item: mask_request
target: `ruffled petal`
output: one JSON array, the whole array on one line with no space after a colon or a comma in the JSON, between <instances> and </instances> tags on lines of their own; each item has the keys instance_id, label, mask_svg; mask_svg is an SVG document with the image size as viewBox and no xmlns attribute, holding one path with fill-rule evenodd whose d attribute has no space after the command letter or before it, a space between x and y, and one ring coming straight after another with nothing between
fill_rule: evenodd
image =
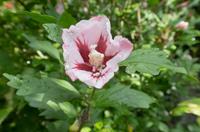
<instances>
[{"instance_id":1,"label":"ruffled petal","mask_svg":"<svg viewBox=\"0 0 200 132\"><path fill-rule=\"evenodd\" d=\"M84 63L84 61L81 55L80 54L79 49L78 51L77 47L73 46L75 45L73 40L71 40L70 35L65 35L68 37L64 38L68 41L65 41L64 45L63 43L63 54L65 63L64 63L66 74L69 75L69 76L73 81L77 79L76 77L71 70L73 68L77 65L76 64ZM67 38L69 39L66 39Z\"/></svg>"},{"instance_id":2,"label":"ruffled petal","mask_svg":"<svg viewBox=\"0 0 200 132\"><path fill-rule=\"evenodd\" d=\"M112 66L107 66L102 72L103 75L99 78L97 80L94 87L100 89L112 78L114 77L114 73L118 71L118 65L114 65Z\"/></svg>"},{"instance_id":3,"label":"ruffled petal","mask_svg":"<svg viewBox=\"0 0 200 132\"><path fill-rule=\"evenodd\" d=\"M92 77L92 72L87 71L83 70L74 69L73 72L76 77L81 81L88 85L89 86L95 86L96 80L96 79Z\"/></svg>"},{"instance_id":4,"label":"ruffled petal","mask_svg":"<svg viewBox=\"0 0 200 132\"><path fill-rule=\"evenodd\" d=\"M85 46L89 49L94 46L91 45L97 44L97 49L99 49L105 51L106 47L106 43L107 44L111 41L112 37L110 33L110 23L109 19L105 16L97 16L92 18L88 20L82 20L78 23L75 25L69 27L71 28L67 29L64 29L63 32L63 38L64 44L66 40L65 36L66 32L70 34L74 41L78 41L87 45ZM101 48L102 47L104 48Z\"/></svg>"},{"instance_id":5,"label":"ruffled petal","mask_svg":"<svg viewBox=\"0 0 200 132\"><path fill-rule=\"evenodd\" d=\"M116 65L112 66L108 66L102 71L101 72L101 76L97 78L92 75L93 73L89 71L74 69L73 74L74 72L74 74L79 80L83 82L89 86L96 87L94 88L100 89L114 76L114 72L118 71L118 66Z\"/></svg>"},{"instance_id":6,"label":"ruffled petal","mask_svg":"<svg viewBox=\"0 0 200 132\"><path fill-rule=\"evenodd\" d=\"M120 62L126 59L130 54L133 48L133 46L131 42L127 39L120 36L116 36L112 42L107 49L105 55L105 56L110 57L108 56L112 56L107 60L106 65L116 65Z\"/></svg>"}]
</instances>

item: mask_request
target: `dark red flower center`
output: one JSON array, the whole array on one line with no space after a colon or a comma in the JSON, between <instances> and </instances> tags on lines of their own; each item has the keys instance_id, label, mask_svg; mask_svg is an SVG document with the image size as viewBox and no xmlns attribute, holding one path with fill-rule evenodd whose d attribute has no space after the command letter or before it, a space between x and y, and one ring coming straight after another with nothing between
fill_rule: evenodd
<instances>
[{"instance_id":1,"label":"dark red flower center","mask_svg":"<svg viewBox=\"0 0 200 132\"><path fill-rule=\"evenodd\" d=\"M84 39L82 40L79 38L78 37L75 41L79 51L84 61L84 63L78 64L77 63L75 68L76 68L80 70L89 71L93 73L92 76L94 77L98 77L102 76L101 73L101 72L106 66L106 62L110 60L112 57L116 55L117 54L115 54L111 56L106 56L105 54L107 47L107 46L109 42L107 38L102 35L100 35L99 39L96 44L92 44L95 46L93 48L89 47L89 46Z\"/></svg>"}]
</instances>

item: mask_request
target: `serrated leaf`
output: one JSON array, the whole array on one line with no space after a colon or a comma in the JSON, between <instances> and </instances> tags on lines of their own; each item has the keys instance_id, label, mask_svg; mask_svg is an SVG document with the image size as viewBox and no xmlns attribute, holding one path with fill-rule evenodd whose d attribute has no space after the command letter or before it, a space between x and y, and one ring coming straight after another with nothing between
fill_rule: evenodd
<instances>
[{"instance_id":1,"label":"serrated leaf","mask_svg":"<svg viewBox=\"0 0 200 132\"><path fill-rule=\"evenodd\" d=\"M58 52L58 48L57 50L49 41L45 41L37 40L35 37L24 35L26 39L30 42L29 45L29 46L35 50L39 50L48 54L52 57L56 59L60 62L61 62L59 50Z\"/></svg>"},{"instance_id":2,"label":"serrated leaf","mask_svg":"<svg viewBox=\"0 0 200 132\"><path fill-rule=\"evenodd\" d=\"M76 115L76 111L73 107L73 105L66 101L73 99L74 98L79 98L80 96L79 92L70 84L66 81L62 80L59 80L60 82L64 82L65 86L64 87L58 83L55 83L55 79L57 82L58 80L59 79L50 78L44 77L46 78L38 78L30 76L23 76L17 77L12 75L6 74L3 75L9 79L8 85L17 89L16 95L23 96L30 106L40 109L45 110L40 114L48 118L65 119L68 117L73 117Z\"/></svg>"},{"instance_id":3,"label":"serrated leaf","mask_svg":"<svg viewBox=\"0 0 200 132\"><path fill-rule=\"evenodd\" d=\"M22 82L18 77L5 73L3 74L4 76L5 77L10 80L9 81L7 84L8 86L12 86L12 87L17 89L21 86Z\"/></svg>"},{"instance_id":4,"label":"serrated leaf","mask_svg":"<svg viewBox=\"0 0 200 132\"><path fill-rule=\"evenodd\" d=\"M46 23L48 24L43 24L43 26L47 32L48 34L48 36L47 37L51 40L55 42L62 43L61 34L62 33L61 29L58 25L51 23Z\"/></svg>"},{"instance_id":5,"label":"serrated leaf","mask_svg":"<svg viewBox=\"0 0 200 132\"><path fill-rule=\"evenodd\" d=\"M40 23L56 23L56 18L52 16L39 14L40 13L32 12L24 11L17 14L21 14L31 18L32 19Z\"/></svg>"},{"instance_id":6,"label":"serrated leaf","mask_svg":"<svg viewBox=\"0 0 200 132\"><path fill-rule=\"evenodd\" d=\"M137 90L131 89L127 86L119 84L116 85L109 89L105 89L98 92L95 97L95 103L97 107L117 107L118 109L118 106L127 106L133 108L148 108L150 104L154 102L154 98L151 97L143 92Z\"/></svg>"},{"instance_id":7,"label":"serrated leaf","mask_svg":"<svg viewBox=\"0 0 200 132\"><path fill-rule=\"evenodd\" d=\"M30 76L23 76L20 78L6 73L2 74L8 79L9 79L8 85L17 89L17 95L19 95L24 96L39 93L43 93L43 92L47 93L51 93L55 95L54 96L58 93L59 95L62 99L62 96L68 97L69 96L73 97L74 96L80 96L79 92L70 84L66 81L52 78L38 78ZM66 86L60 85L59 82L65 82L63 83L67 85ZM57 90L57 92L57 93L56 93L52 93L56 91L53 90ZM58 99L59 99L59 97L55 98ZM63 93L64 95L60 94ZM56 79L56 84L55 82ZM66 95L69 94L68 96ZM45 98L44 96L43 98Z\"/></svg>"},{"instance_id":8,"label":"serrated leaf","mask_svg":"<svg viewBox=\"0 0 200 132\"><path fill-rule=\"evenodd\" d=\"M122 66L127 66L127 67L126 71L131 74L135 72L136 71L143 73L148 73L154 75L158 75L161 69L165 68L168 69L172 70L175 72L183 73L186 74L186 70L184 68L175 66L171 61L167 59L167 56L165 52L161 51L158 49L140 49L133 51L133 52L128 59L121 63Z\"/></svg>"}]
</instances>

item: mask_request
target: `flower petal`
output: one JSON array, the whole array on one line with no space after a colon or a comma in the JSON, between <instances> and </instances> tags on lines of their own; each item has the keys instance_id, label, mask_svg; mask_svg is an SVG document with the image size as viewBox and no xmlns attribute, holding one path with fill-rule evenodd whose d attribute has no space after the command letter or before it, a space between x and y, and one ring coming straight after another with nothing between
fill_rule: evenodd
<instances>
[{"instance_id":1,"label":"flower petal","mask_svg":"<svg viewBox=\"0 0 200 132\"><path fill-rule=\"evenodd\" d=\"M96 82L96 78L95 80L92 76L92 72L87 71L83 70L74 69L73 72L76 77L81 81L90 86L94 86Z\"/></svg>"},{"instance_id":2,"label":"flower petal","mask_svg":"<svg viewBox=\"0 0 200 132\"><path fill-rule=\"evenodd\" d=\"M118 71L118 65L114 65L112 66L107 66L102 72L103 76L99 78L98 79L96 82L95 86L93 86L99 89L103 87L110 79L114 77L114 72Z\"/></svg>"},{"instance_id":3,"label":"flower petal","mask_svg":"<svg viewBox=\"0 0 200 132\"><path fill-rule=\"evenodd\" d=\"M73 81L77 79L76 77L71 70L72 68L76 66L76 64L83 63L84 63L84 61L77 48L78 47L72 46L74 45L74 41L72 41L69 36L66 36L70 38L67 39L69 40L64 42L67 42L63 44L63 54L65 63L64 63L66 74L70 75L69 76Z\"/></svg>"},{"instance_id":4,"label":"flower petal","mask_svg":"<svg viewBox=\"0 0 200 132\"><path fill-rule=\"evenodd\" d=\"M100 41L103 40L99 38L103 38L105 40L103 41L108 40L110 41L112 37L111 38L110 29L110 23L109 19L105 16L97 16L92 18L88 20L82 20L74 26L70 26L70 28L68 29L64 29L63 32L67 32L71 34L71 36L74 40L75 42L78 38L83 44L85 42L89 48L93 45L98 43L103 44L107 44ZM63 41L65 42L66 39L64 35L63 36ZM103 47L105 47L104 45Z\"/></svg>"},{"instance_id":5,"label":"flower petal","mask_svg":"<svg viewBox=\"0 0 200 132\"><path fill-rule=\"evenodd\" d=\"M107 60L106 65L115 65L124 60L129 56L133 48L133 46L131 42L127 39L120 36L116 36L112 42L109 46L106 51L105 56L109 57L110 56L114 56L112 57L111 57Z\"/></svg>"},{"instance_id":6,"label":"flower petal","mask_svg":"<svg viewBox=\"0 0 200 132\"><path fill-rule=\"evenodd\" d=\"M92 72L87 71L83 70L74 69L74 71L73 72L76 77L81 81L88 85L99 89L103 87L114 75L114 72L118 71L118 66L116 65L114 66L110 66L106 67L101 73L103 75L98 78L96 78L92 76Z\"/></svg>"}]
</instances>

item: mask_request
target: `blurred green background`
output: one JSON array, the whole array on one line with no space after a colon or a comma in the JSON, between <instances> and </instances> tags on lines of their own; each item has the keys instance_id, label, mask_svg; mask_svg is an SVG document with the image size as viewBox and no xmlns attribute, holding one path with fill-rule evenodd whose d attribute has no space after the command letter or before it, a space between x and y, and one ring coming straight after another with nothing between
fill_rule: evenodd
<instances>
[{"instance_id":1,"label":"blurred green background","mask_svg":"<svg viewBox=\"0 0 200 132\"><path fill-rule=\"evenodd\" d=\"M15 90L11 88L7 85L7 79L2 75L3 73L18 74L34 74L37 72L46 73L59 78L64 78L64 70L60 66L58 61L42 52L33 50L34 46L31 47L28 43L30 36L35 36L41 40L48 40L47 34L42 25L44 21L53 22L55 17L61 27L67 27L83 19L88 19L92 16L99 15L105 15L109 18L111 23L113 36L118 35L123 35L131 40L135 49L149 47L156 47L166 52L174 63L185 68L187 72L187 75L170 72L161 72L159 75L153 76L149 74L142 74L135 73L130 76L124 73L123 67L115 77L122 82L130 84L137 89L143 91L156 98L157 102L152 105L149 109L133 109L131 120L127 126L122 123L126 121L126 117L120 117L111 109L105 110L100 119L92 126L86 126L84 132L90 131L92 127L94 131L117 132L121 131L152 132L200 132L200 37L200 0L57 0L0 0L0 99L0 132L25 132L66 131L65 126L62 121L53 123L54 120L49 120L39 115L40 110L29 106L22 97L15 95ZM175 25L181 21L186 21L190 24L186 30L177 30ZM53 18L48 17L44 20L33 13L39 13L44 15L53 16ZM61 45L50 41L61 53ZM31 14L26 12L28 11L34 12ZM108 126L108 130L104 129Z\"/></svg>"}]
</instances>

